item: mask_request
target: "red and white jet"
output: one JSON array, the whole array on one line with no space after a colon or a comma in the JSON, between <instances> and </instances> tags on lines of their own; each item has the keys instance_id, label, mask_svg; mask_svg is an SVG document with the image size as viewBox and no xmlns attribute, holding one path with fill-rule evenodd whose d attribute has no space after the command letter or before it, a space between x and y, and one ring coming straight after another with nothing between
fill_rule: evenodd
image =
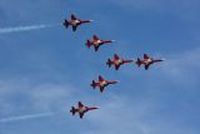
<instances>
[{"instance_id":1,"label":"red and white jet","mask_svg":"<svg viewBox=\"0 0 200 134\"><path fill-rule=\"evenodd\" d=\"M104 92L105 87L106 87L111 84L115 84L119 82L120 81L112 80L105 80L100 74L98 77L98 81L93 80L91 84L91 85L93 88L94 90L97 86L102 94L103 90Z\"/></svg>"},{"instance_id":2,"label":"red and white jet","mask_svg":"<svg viewBox=\"0 0 200 134\"><path fill-rule=\"evenodd\" d=\"M71 20L69 20L65 19L63 25L67 28L70 26L72 26L72 30L75 32L78 26L80 26L82 24L89 23L93 21L94 20L83 20L78 18L73 14L71 14Z\"/></svg>"},{"instance_id":3,"label":"red and white jet","mask_svg":"<svg viewBox=\"0 0 200 134\"><path fill-rule=\"evenodd\" d=\"M131 63L134 61L132 60L125 60L124 58L120 58L117 54L114 54L113 59L111 59L109 58L106 63L107 64L109 68L113 65L117 71L119 69L121 65Z\"/></svg>"},{"instance_id":4,"label":"red and white jet","mask_svg":"<svg viewBox=\"0 0 200 134\"><path fill-rule=\"evenodd\" d=\"M145 68L145 70L148 70L149 66L155 63L165 61L162 59L155 59L150 57L146 54L144 54L143 59L142 61L139 57L135 63L139 66L137 67L139 67L143 64Z\"/></svg>"},{"instance_id":5,"label":"red and white jet","mask_svg":"<svg viewBox=\"0 0 200 134\"><path fill-rule=\"evenodd\" d=\"M83 105L82 102L81 103L79 100L78 105L76 108L73 106L72 105L70 112L73 114L71 115L76 115L74 114L78 113L80 118L82 119L85 113L87 113L89 111L99 109L96 107L91 107Z\"/></svg>"},{"instance_id":6,"label":"red and white jet","mask_svg":"<svg viewBox=\"0 0 200 134\"><path fill-rule=\"evenodd\" d=\"M86 45L89 49L91 46L94 46L95 52L98 51L98 50L100 46L114 42L116 40L104 40L100 39L97 35L93 35L93 38L92 39L88 39L86 43Z\"/></svg>"}]
</instances>

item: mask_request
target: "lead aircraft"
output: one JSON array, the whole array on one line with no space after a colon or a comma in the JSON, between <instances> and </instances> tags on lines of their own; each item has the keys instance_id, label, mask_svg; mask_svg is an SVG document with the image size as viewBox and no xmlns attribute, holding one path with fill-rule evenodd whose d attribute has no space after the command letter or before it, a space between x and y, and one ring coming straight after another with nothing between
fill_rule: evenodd
<instances>
[{"instance_id":1,"label":"lead aircraft","mask_svg":"<svg viewBox=\"0 0 200 134\"><path fill-rule=\"evenodd\" d=\"M71 19L69 20L65 19L63 23L63 25L67 28L70 26L72 26L73 33L74 32L77 30L77 27L83 24L92 22L94 20L83 20L78 18L73 14L71 14Z\"/></svg>"}]
</instances>

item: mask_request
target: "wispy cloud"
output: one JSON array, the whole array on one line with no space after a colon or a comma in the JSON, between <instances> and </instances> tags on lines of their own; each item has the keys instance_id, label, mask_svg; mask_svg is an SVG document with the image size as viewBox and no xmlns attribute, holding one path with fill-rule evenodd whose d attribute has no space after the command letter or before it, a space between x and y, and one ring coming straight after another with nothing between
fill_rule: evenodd
<instances>
[{"instance_id":1,"label":"wispy cloud","mask_svg":"<svg viewBox=\"0 0 200 134\"><path fill-rule=\"evenodd\" d=\"M62 24L42 24L40 25L23 26L13 27L0 28L0 34L12 33L17 32L22 32L36 30L42 29L49 28L61 25Z\"/></svg>"},{"instance_id":2,"label":"wispy cloud","mask_svg":"<svg viewBox=\"0 0 200 134\"><path fill-rule=\"evenodd\" d=\"M188 133L197 134L198 129L192 130L191 127L181 123L178 123L177 119L179 119L183 117L181 115L174 118L170 116L170 117L166 116L165 113L160 105L164 105L164 103L158 103L158 101L162 101L156 98L156 93L153 97L152 95L150 100L150 98L133 99L135 98L126 97L122 95L117 95L119 96L113 95L109 96L110 100L105 101L107 102L102 102L102 109L100 109L93 114L92 113L87 115L87 120L92 124L93 128L96 128L93 130L88 130L83 133L86 134L94 134L92 133L99 134L103 133L106 134L114 134L119 133L128 134L132 133L145 134L160 134L161 132L165 134L172 133L174 134L179 133L186 134ZM176 113L177 116L180 113Z\"/></svg>"},{"instance_id":3,"label":"wispy cloud","mask_svg":"<svg viewBox=\"0 0 200 134\"><path fill-rule=\"evenodd\" d=\"M50 111L57 112L61 112L66 111L66 109L70 107L73 102L73 96L78 95L79 90L75 88L69 84L61 85L63 84L56 84L42 83L35 85L31 84L31 82L26 80L24 82L17 80L12 80L14 81L6 82L1 82L1 87L0 96L0 106L1 110L0 117L10 116L13 115L13 112L18 114L21 113L27 114L25 113L30 112L46 112ZM23 98L27 100L25 101L20 102L20 106L17 105L14 99L15 98L20 98L18 97Z\"/></svg>"},{"instance_id":4,"label":"wispy cloud","mask_svg":"<svg viewBox=\"0 0 200 134\"><path fill-rule=\"evenodd\" d=\"M199 73L198 69L200 68L200 62L197 62L200 58L199 52L200 54L200 48L194 48L196 49L189 50L185 52L176 54L169 56L168 57L165 62L162 63L164 64L161 64L160 68L163 72L165 76L169 77L172 80L176 80L174 81L178 82L182 81L183 83L187 82L198 83L197 81L199 80Z\"/></svg>"},{"instance_id":5,"label":"wispy cloud","mask_svg":"<svg viewBox=\"0 0 200 134\"><path fill-rule=\"evenodd\" d=\"M0 119L0 123L14 122L15 121L26 120L30 119L39 118L52 116L55 114L51 112L47 112L49 113L41 113L35 114L25 115L19 116L11 117Z\"/></svg>"}]
</instances>

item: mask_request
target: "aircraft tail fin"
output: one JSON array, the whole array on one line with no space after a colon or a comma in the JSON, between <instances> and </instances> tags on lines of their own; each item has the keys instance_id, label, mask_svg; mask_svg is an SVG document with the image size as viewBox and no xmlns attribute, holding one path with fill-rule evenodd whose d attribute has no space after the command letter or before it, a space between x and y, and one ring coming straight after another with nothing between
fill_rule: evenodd
<instances>
[{"instance_id":1,"label":"aircraft tail fin","mask_svg":"<svg viewBox=\"0 0 200 134\"><path fill-rule=\"evenodd\" d=\"M95 89L96 87L96 82L93 80L91 84L92 88Z\"/></svg>"},{"instance_id":2,"label":"aircraft tail fin","mask_svg":"<svg viewBox=\"0 0 200 134\"><path fill-rule=\"evenodd\" d=\"M68 20L65 19L65 20L63 24L67 29L69 25L69 24Z\"/></svg>"},{"instance_id":3,"label":"aircraft tail fin","mask_svg":"<svg viewBox=\"0 0 200 134\"><path fill-rule=\"evenodd\" d=\"M110 68L112 64L112 62L110 58L109 57L106 63L108 66Z\"/></svg>"},{"instance_id":4,"label":"aircraft tail fin","mask_svg":"<svg viewBox=\"0 0 200 134\"><path fill-rule=\"evenodd\" d=\"M136 63L138 66L139 67L140 67L142 63L140 59L138 58L136 62Z\"/></svg>"},{"instance_id":5,"label":"aircraft tail fin","mask_svg":"<svg viewBox=\"0 0 200 134\"><path fill-rule=\"evenodd\" d=\"M73 114L71 115L75 115L76 110L74 106L72 106L70 112Z\"/></svg>"},{"instance_id":6,"label":"aircraft tail fin","mask_svg":"<svg viewBox=\"0 0 200 134\"><path fill-rule=\"evenodd\" d=\"M87 40L86 45L89 49L91 47L91 43L90 40Z\"/></svg>"}]
</instances>

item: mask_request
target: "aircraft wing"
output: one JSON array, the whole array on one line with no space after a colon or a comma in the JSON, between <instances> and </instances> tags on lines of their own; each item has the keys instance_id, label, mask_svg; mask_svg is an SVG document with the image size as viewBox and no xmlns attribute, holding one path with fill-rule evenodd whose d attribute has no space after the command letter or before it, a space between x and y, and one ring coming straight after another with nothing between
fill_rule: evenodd
<instances>
[{"instance_id":1,"label":"aircraft wing","mask_svg":"<svg viewBox=\"0 0 200 134\"><path fill-rule=\"evenodd\" d=\"M99 80L100 81L104 81L104 79L100 74L98 78Z\"/></svg>"},{"instance_id":2,"label":"aircraft wing","mask_svg":"<svg viewBox=\"0 0 200 134\"><path fill-rule=\"evenodd\" d=\"M72 26L73 31L75 32L77 28L77 26Z\"/></svg>"},{"instance_id":3,"label":"aircraft wing","mask_svg":"<svg viewBox=\"0 0 200 134\"><path fill-rule=\"evenodd\" d=\"M96 53L97 52L99 48L99 46L95 46L94 48Z\"/></svg>"},{"instance_id":4,"label":"aircraft wing","mask_svg":"<svg viewBox=\"0 0 200 134\"><path fill-rule=\"evenodd\" d=\"M84 115L84 113L79 113L79 117L82 119Z\"/></svg>"},{"instance_id":5,"label":"aircraft wing","mask_svg":"<svg viewBox=\"0 0 200 134\"><path fill-rule=\"evenodd\" d=\"M145 59L149 59L150 57L146 54L144 54L143 58Z\"/></svg>"},{"instance_id":6,"label":"aircraft wing","mask_svg":"<svg viewBox=\"0 0 200 134\"><path fill-rule=\"evenodd\" d=\"M100 87L100 92L103 93L104 89L104 87Z\"/></svg>"},{"instance_id":7,"label":"aircraft wing","mask_svg":"<svg viewBox=\"0 0 200 134\"><path fill-rule=\"evenodd\" d=\"M146 65L145 66L145 70L149 70L148 69L150 65L150 64Z\"/></svg>"},{"instance_id":8,"label":"aircraft wing","mask_svg":"<svg viewBox=\"0 0 200 134\"><path fill-rule=\"evenodd\" d=\"M118 70L119 70L120 65L115 65L115 69Z\"/></svg>"},{"instance_id":9,"label":"aircraft wing","mask_svg":"<svg viewBox=\"0 0 200 134\"><path fill-rule=\"evenodd\" d=\"M114 54L114 58L115 60L119 60L121 58L116 54Z\"/></svg>"},{"instance_id":10,"label":"aircraft wing","mask_svg":"<svg viewBox=\"0 0 200 134\"><path fill-rule=\"evenodd\" d=\"M71 16L72 21L73 20L76 20L77 19L73 13Z\"/></svg>"},{"instance_id":11,"label":"aircraft wing","mask_svg":"<svg viewBox=\"0 0 200 134\"><path fill-rule=\"evenodd\" d=\"M84 106L79 100L78 105L79 109L80 108Z\"/></svg>"},{"instance_id":12,"label":"aircraft wing","mask_svg":"<svg viewBox=\"0 0 200 134\"><path fill-rule=\"evenodd\" d=\"M98 36L97 35L93 35L93 39L95 40L99 40Z\"/></svg>"}]
</instances>

